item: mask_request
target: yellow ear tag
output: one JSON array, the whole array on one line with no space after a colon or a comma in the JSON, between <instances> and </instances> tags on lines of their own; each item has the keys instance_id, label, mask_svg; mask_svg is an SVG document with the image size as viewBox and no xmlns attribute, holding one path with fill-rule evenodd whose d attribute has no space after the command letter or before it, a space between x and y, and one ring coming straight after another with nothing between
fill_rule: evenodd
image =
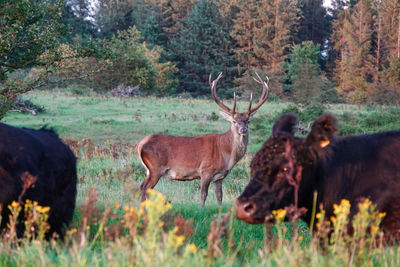
<instances>
[{"instance_id":1,"label":"yellow ear tag","mask_svg":"<svg viewBox=\"0 0 400 267\"><path fill-rule=\"evenodd\" d=\"M330 143L330 141L328 140L324 140L320 142L320 147L323 148L329 145Z\"/></svg>"}]
</instances>

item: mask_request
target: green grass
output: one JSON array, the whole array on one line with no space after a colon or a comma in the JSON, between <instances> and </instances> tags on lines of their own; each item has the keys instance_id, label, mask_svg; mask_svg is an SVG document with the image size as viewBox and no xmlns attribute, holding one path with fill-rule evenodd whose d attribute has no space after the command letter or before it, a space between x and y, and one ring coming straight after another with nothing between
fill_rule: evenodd
<instances>
[{"instance_id":1,"label":"green grass","mask_svg":"<svg viewBox=\"0 0 400 267\"><path fill-rule=\"evenodd\" d=\"M6 115L2 122L17 126L37 128L47 125L55 128L62 138L91 139L97 147L103 148L114 142L131 145L127 155L114 158L110 156L97 156L87 159L84 146L79 154L78 169L79 182L78 187L77 207L71 228L79 228L82 223L82 209L85 205L89 188L95 188L97 193L96 204L101 212L108 206L112 207L117 204L140 206L137 190L144 177L144 170L134 152L131 148L146 135L154 133L167 133L176 135L193 136L209 133L224 133L231 125L220 117L216 120L215 114L220 108L211 100L172 98L143 98L123 99L100 96L74 96L67 92L34 91L27 95L36 104L44 105L46 111L36 116L13 112ZM284 111L295 111L306 125L322 112L332 112L339 118L340 134L355 134L394 129L400 129L400 109L396 107L368 107L348 105L332 105L322 108L309 107L301 108L286 104L266 103L261 108L250 123L250 135L248 153L232 170L223 182L223 206L219 208L211 185L205 207L200 209L200 184L198 180L183 182L161 179L154 189L165 195L173 206L172 215L180 215L191 223L194 231L188 238L187 243L193 243L200 249L207 250L209 242L207 236L210 230L210 222L227 214L233 218L233 208L235 199L241 194L249 179L249 164L252 156L260 147L270 134L274 120ZM118 266L129 265L124 261L129 253L114 243L105 245L98 243L97 248L84 246L79 249L73 245L33 243L27 242L16 248L0 246L0 266L16 266L21 265L32 266L39 262L43 265L78 265L107 266L107 253L114 255L121 254L121 259L114 262ZM222 239L225 256L217 258L212 264L234 266L262 264L280 266L278 253L273 254L270 261L263 262L258 259L265 249L265 230L263 225L249 225L233 219L230 230L236 247L240 252L228 253L227 237ZM304 257L311 236L305 223L300 225ZM319 254L314 266L322 265L326 266L335 265L339 261L330 261ZM201 255L190 264L196 265L205 263ZM240 101L237 108L244 111L249 103ZM282 264L294 265L288 258L283 258ZM95 223L91 226L91 232L95 232L99 225ZM281 251L283 257L291 256L289 251ZM118 172L129 169L128 175L122 175ZM387 259L399 263L398 257ZM290 226L285 236L291 236ZM232 105L231 101L226 101L227 105Z\"/></svg>"},{"instance_id":2,"label":"green grass","mask_svg":"<svg viewBox=\"0 0 400 267\"><path fill-rule=\"evenodd\" d=\"M220 117L217 121L211 119L212 113L217 113L219 109L213 100L201 100L173 98L159 98L151 97L147 98L121 99L112 97L92 96L75 96L60 92L31 92L28 96L34 102L44 106L47 111L36 116L30 116L19 113L8 113L2 122L13 124L11 125L37 128L46 124L53 126L62 137L90 138L96 143L101 143L109 139L118 140L135 144L146 135L154 133L165 133L179 135L192 136L209 133L222 133L228 130L231 124ZM280 106L276 104L268 104L260 108L259 114L269 113ZM249 103L238 101L238 109L244 111ZM232 105L231 101L226 101L226 105Z\"/></svg>"}]
</instances>

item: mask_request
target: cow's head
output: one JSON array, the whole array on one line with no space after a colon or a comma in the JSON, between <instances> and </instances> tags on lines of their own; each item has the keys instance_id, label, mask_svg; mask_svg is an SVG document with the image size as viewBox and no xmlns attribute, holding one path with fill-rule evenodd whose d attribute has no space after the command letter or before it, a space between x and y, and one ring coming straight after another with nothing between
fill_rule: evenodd
<instances>
[{"instance_id":1,"label":"cow's head","mask_svg":"<svg viewBox=\"0 0 400 267\"><path fill-rule=\"evenodd\" d=\"M284 114L274 123L272 135L264 144L262 148L255 155L251 163L251 179L241 196L237 199L236 204L237 218L245 221L249 223L264 223L266 216L270 215L273 210L279 209L293 204L294 198L293 192L294 188L292 181L296 176L296 172L302 168L312 165L323 155L328 148L334 135L337 130L336 123L336 118L329 114L324 115L318 118L313 124L309 135L305 138L299 138L294 136L295 131L298 119L296 115L292 114Z\"/></svg>"}]
</instances>

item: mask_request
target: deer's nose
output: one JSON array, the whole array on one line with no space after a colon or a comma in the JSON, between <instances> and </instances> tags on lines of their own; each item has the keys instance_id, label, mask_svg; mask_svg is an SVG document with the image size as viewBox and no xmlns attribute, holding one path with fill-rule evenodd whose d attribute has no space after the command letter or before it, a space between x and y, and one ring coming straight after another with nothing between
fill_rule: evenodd
<instances>
[{"instance_id":1,"label":"deer's nose","mask_svg":"<svg viewBox=\"0 0 400 267\"><path fill-rule=\"evenodd\" d=\"M240 134L246 134L248 131L248 129L243 127L244 128L240 128L239 131Z\"/></svg>"}]
</instances>

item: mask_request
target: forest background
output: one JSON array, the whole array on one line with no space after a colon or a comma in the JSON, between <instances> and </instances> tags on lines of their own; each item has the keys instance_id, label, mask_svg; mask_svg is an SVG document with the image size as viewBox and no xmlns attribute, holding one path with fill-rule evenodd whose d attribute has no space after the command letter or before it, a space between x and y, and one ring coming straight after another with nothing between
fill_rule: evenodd
<instances>
[{"instance_id":1,"label":"forest background","mask_svg":"<svg viewBox=\"0 0 400 267\"><path fill-rule=\"evenodd\" d=\"M219 85L219 95L224 98L231 98L236 90L242 98L247 99L251 92L257 94L258 89L250 81L254 71L270 78L271 99L285 99L303 104L344 102L349 103L399 104L400 97L400 5L398 0L332 0L330 8L324 8L322 0L227 0L96 0L45 0L41 1L18 0L0 2L1 25L0 30L0 118L10 109L14 107L19 94L37 88L69 88L78 95L91 91L106 93L116 88L134 88L135 93L143 95L196 97L209 96L208 77L222 72L224 76Z\"/></svg>"}]
</instances>

